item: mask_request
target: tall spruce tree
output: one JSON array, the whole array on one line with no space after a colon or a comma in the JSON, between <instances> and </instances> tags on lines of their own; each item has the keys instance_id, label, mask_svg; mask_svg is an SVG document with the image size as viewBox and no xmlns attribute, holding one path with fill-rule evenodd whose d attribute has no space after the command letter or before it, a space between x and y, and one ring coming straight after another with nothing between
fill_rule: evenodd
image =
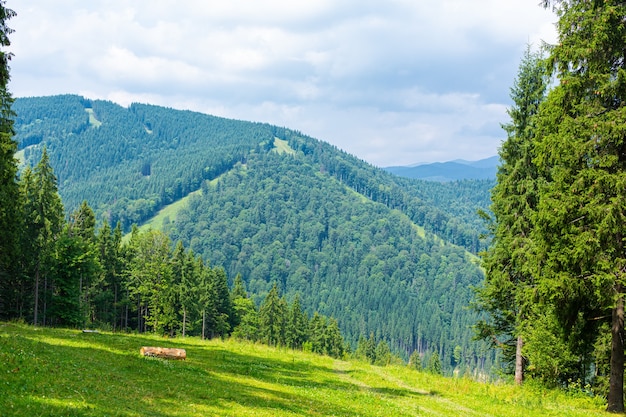
<instances>
[{"instance_id":1,"label":"tall spruce tree","mask_svg":"<svg viewBox=\"0 0 626 417\"><path fill-rule=\"evenodd\" d=\"M546 179L541 191L534 238L537 246L538 288L544 302L554 309L567 339L582 350L592 342L586 336L598 338L605 327L611 336L609 385L607 411L620 412L624 411L623 388L624 366L624 295L626 291L626 239L624 227L626 223L626 49L626 2L614 0L545 0L544 5L554 5L558 18L559 43L551 51L550 59L560 82L550 93L538 116L536 164L544 169L542 174ZM601 326L605 319L609 325Z\"/></svg>"},{"instance_id":2,"label":"tall spruce tree","mask_svg":"<svg viewBox=\"0 0 626 417\"><path fill-rule=\"evenodd\" d=\"M508 138L502 143L499 151L500 163L497 174L497 184L492 190L492 245L482 256L486 275L485 285L478 291L478 308L489 313L490 320L478 322L477 328L479 336L488 340L497 347L501 348L506 359L515 363L515 382L521 385L523 378L523 358L522 353L523 341L521 328L528 315L528 288L533 283L527 262L531 231L533 227L532 218L538 202L537 180L538 173L533 161L534 151L533 147L534 127L533 119L545 97L547 82L541 54L532 52L528 45L510 95L514 105L507 111L511 121L503 126Z\"/></svg>"},{"instance_id":3,"label":"tall spruce tree","mask_svg":"<svg viewBox=\"0 0 626 417\"><path fill-rule=\"evenodd\" d=\"M50 165L47 151L44 147L41 159L33 170L27 169L23 175L22 184L24 203L24 229L22 233L22 245L21 253L25 260L23 264L27 266L27 272L33 285L33 324L38 325L40 317L38 313L43 312L43 323L45 324L47 304L49 297L48 279L54 264L54 254L56 242L61 233L64 221L63 206L57 188L57 180Z\"/></svg>"},{"instance_id":4,"label":"tall spruce tree","mask_svg":"<svg viewBox=\"0 0 626 417\"><path fill-rule=\"evenodd\" d=\"M9 61L12 55L4 50L10 45L9 36L13 31L7 25L9 19L16 15L13 11L5 7L6 1L0 1L0 162L0 233L1 237L0 242L0 317L8 318L19 314L20 296L19 292L20 284L15 260L18 256L20 221L20 195L17 180L17 162L14 156L17 149L17 144L14 140L12 104L13 100L8 90L9 74Z\"/></svg>"},{"instance_id":5,"label":"tall spruce tree","mask_svg":"<svg viewBox=\"0 0 626 417\"><path fill-rule=\"evenodd\" d=\"M261 305L259 311L259 332L261 336L261 340L265 343L272 346L284 345L284 335L286 311L286 304L284 300L280 295L277 284L275 283Z\"/></svg>"}]
</instances>

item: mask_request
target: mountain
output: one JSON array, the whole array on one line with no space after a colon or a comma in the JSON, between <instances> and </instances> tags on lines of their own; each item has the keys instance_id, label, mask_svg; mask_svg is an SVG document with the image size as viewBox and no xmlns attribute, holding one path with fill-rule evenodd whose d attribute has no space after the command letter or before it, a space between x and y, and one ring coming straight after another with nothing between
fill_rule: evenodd
<instances>
[{"instance_id":1,"label":"mountain","mask_svg":"<svg viewBox=\"0 0 626 417\"><path fill-rule=\"evenodd\" d=\"M497 155L492 157L476 161L455 160L455 161L431 163L408 166L395 166L383 168L387 171L395 175L410 178L444 182L468 179L476 179L495 180L499 158Z\"/></svg>"},{"instance_id":2,"label":"mountain","mask_svg":"<svg viewBox=\"0 0 626 417\"><path fill-rule=\"evenodd\" d=\"M484 279L475 254L486 246L479 238L485 227L475 212L489 206L489 191L494 181L432 182L396 177L332 146L293 130L260 123L245 122L137 103L125 108L113 103L67 95L17 99L14 104L19 155L24 164L35 164L46 146L67 212L74 210L86 199L100 218L129 227L150 220L158 211L186 197L186 206L161 221L160 228L215 266L224 266L231 282L236 274L240 274L257 305L275 282L289 300L301 293L305 309L336 317L346 338L354 348L359 338L374 334L377 340L387 340L394 351L406 357L414 350L439 353L445 369L453 369L461 351L466 364L487 369L495 357L482 343L472 341L472 326L478 315L467 308L472 298L472 288Z\"/></svg>"}]
</instances>

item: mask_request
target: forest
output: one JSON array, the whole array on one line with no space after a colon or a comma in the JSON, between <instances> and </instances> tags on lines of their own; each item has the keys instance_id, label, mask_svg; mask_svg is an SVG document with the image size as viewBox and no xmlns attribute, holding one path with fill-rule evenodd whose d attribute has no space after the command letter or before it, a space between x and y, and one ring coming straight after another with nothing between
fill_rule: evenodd
<instances>
[{"instance_id":1,"label":"forest","mask_svg":"<svg viewBox=\"0 0 626 417\"><path fill-rule=\"evenodd\" d=\"M58 191L69 214L81 206L83 197L93 208L97 223L119 224L124 236L163 207L193 192L186 207L157 227L174 242L178 241L215 267L223 267L230 287L239 274L258 307L275 284L290 302L300 294L303 309L311 316L316 312L336 319L347 343L354 349L361 338L387 343L392 352L405 360L417 350L426 364L436 352L445 372L488 372L496 359L487 343L474 341L471 326L480 315L468 309L474 287L484 279L475 255L487 245L479 236L487 230L476 211L487 208L492 181L463 181L441 184L395 177L332 146L292 130L264 124L228 120L196 113L137 104L124 108L112 103L70 95L16 99L13 105L16 113L15 128L22 168L36 164L45 149L58 184Z\"/></svg>"},{"instance_id":2,"label":"forest","mask_svg":"<svg viewBox=\"0 0 626 417\"><path fill-rule=\"evenodd\" d=\"M529 378L549 385L606 397L608 412L624 412L624 295L626 291L626 139L626 58L626 5L619 1L544 0L543 5L557 12L559 43L534 51L528 46L513 85L496 181L436 183L395 177L328 144L287 128L226 119L142 104L127 107L73 95L13 99L7 88L10 54L0 54L0 202L0 250L0 312L2 319L20 319L37 325L97 327L174 335L233 336L339 356L350 350L374 363L391 352L405 360L432 364L438 371L480 377L501 366L519 385ZM135 227L192 192L187 205L157 229L141 232ZM2 29L13 13L2 7Z\"/></svg>"},{"instance_id":3,"label":"forest","mask_svg":"<svg viewBox=\"0 0 626 417\"><path fill-rule=\"evenodd\" d=\"M281 134L290 153L275 152L274 140L258 144L220 174L216 172L199 180L201 194L192 196L187 206L161 227L170 242L179 242L224 272L228 285L234 285L234 277L239 276L248 289L254 306L259 309L274 286L291 302L300 297L298 302L309 315L321 314L335 318L348 344L356 349L361 339L387 344L393 353L407 360L410 354L417 350L426 364L435 353L447 373L458 367L465 372L488 372L495 359L485 343L472 341L471 325L479 315L467 309L471 296L471 287L479 284L483 278L475 256L446 240L456 240L478 250L479 220L475 213L478 207L484 207L491 183L487 181L468 181L449 184L403 182L321 142L313 141L318 150L307 151L310 139L284 129L273 128L272 134ZM87 319L72 324L164 331L162 327L146 327L143 318L149 311L132 297L130 274L127 269L117 278L108 278L109 284L90 291L108 307L90 308L109 311L106 316L86 315ZM55 139L23 147L24 174L30 172L29 158L44 156L47 169L52 170ZM126 199L120 198L99 215L94 209L94 227L117 220L120 235L124 235L123 214L114 214ZM18 109L26 103L84 103L73 96L17 99L14 107ZM57 180L55 168L49 180L63 196L63 185L79 188L88 197L91 183L79 187L69 180ZM150 173L140 174L145 167L136 158L134 166L139 176L140 186L152 180L158 165L151 164ZM33 131L32 125L45 125L16 117L16 131ZM55 291L56 283L44 283L44 290L34 289L32 278L30 288L22 294ZM30 296L30 304L26 310L13 310L11 314L31 318L35 296ZM89 131L104 129L107 121L97 126L88 120L90 115L82 108ZM72 131L57 119L52 125L60 132ZM31 108L32 117L46 117L42 109ZM151 108L174 116L188 112ZM367 179L368 171L374 172L387 186L378 185L378 178ZM75 129L67 137L74 141L81 134ZM98 160L77 165L98 167ZM80 176L67 169L65 177L76 178ZM119 180L130 190L134 182ZM130 317L121 325L121 312ZM226 334L236 330L231 321ZM472 222L463 223L457 219L473 218ZM59 154L59 161L73 158ZM440 237L428 230L440 230ZM90 286L79 283L84 292ZM437 207L447 207L449 215ZM102 198L104 190L93 199ZM458 230L468 230L459 237ZM76 210L84 209L85 201Z\"/></svg>"}]
</instances>

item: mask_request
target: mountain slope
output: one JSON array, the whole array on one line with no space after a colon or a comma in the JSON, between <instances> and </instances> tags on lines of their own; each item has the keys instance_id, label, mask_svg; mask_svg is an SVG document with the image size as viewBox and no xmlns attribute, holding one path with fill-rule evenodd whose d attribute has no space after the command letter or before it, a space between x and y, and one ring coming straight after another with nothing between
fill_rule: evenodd
<instances>
[{"instance_id":1,"label":"mountain slope","mask_svg":"<svg viewBox=\"0 0 626 417\"><path fill-rule=\"evenodd\" d=\"M475 211L488 205L491 181L463 181L443 184L399 178L366 163L330 145L285 128L263 124L222 119L197 113L137 104L124 108L109 102L87 100L73 95L15 100L16 128L25 163L35 163L45 145L59 180L59 189L68 210L74 210L84 198L94 207L99 217L122 222L126 228L151 218L161 208L193 192L185 208L161 221L163 229L215 265L223 265L231 278L240 273L257 302L276 281L287 298L303 293L307 310L335 316L353 348L359 337L373 333L378 340L387 340L398 354L409 355L415 348L427 354L438 351L447 370L456 364L455 350L461 349L466 362L476 368L487 367L494 357L471 339L475 314L466 308L472 296L470 287L479 284L483 276L472 255L485 246L478 237L484 228Z\"/></svg>"}]
</instances>

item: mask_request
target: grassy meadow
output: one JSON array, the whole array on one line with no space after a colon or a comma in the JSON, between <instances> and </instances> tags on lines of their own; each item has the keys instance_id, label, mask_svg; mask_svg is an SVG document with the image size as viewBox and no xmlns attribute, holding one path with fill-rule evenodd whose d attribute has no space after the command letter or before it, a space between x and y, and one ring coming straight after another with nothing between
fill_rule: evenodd
<instances>
[{"instance_id":1,"label":"grassy meadow","mask_svg":"<svg viewBox=\"0 0 626 417\"><path fill-rule=\"evenodd\" d=\"M226 340L202 341L196 338L170 339L149 335L110 333L83 333L77 330L41 328L12 323L0 323L0 416L297 416L598 416L606 416L603 401L580 393L569 393L525 386L521 388L506 384L484 384L461 378L445 378L399 366L378 367L356 361L343 361L306 353ZM139 356L140 346L176 347L187 349L187 361L169 361Z\"/></svg>"}]
</instances>

